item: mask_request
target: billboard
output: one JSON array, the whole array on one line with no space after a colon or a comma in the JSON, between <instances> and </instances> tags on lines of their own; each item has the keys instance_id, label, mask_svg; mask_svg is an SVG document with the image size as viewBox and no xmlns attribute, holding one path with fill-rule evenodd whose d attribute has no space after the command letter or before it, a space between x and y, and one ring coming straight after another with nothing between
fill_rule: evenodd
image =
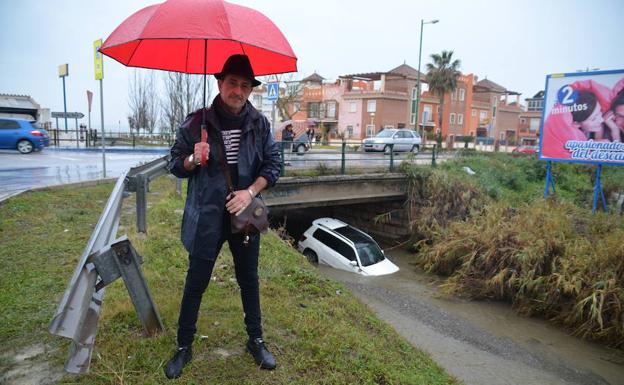
<instances>
[{"instance_id":1,"label":"billboard","mask_svg":"<svg viewBox=\"0 0 624 385\"><path fill-rule=\"evenodd\" d=\"M615 71L606 71L548 75L546 80L544 108L540 133L540 160L593 163L624 165L624 69Z\"/></svg>"}]
</instances>

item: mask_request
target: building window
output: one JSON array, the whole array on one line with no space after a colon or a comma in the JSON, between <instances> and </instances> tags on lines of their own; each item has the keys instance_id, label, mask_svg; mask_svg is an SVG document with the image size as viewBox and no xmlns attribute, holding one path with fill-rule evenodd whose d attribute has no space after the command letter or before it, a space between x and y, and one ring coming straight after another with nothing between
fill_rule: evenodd
<instances>
[{"instance_id":1,"label":"building window","mask_svg":"<svg viewBox=\"0 0 624 385\"><path fill-rule=\"evenodd\" d=\"M432 120L431 106L429 105L425 105L423 108L422 118L421 122L427 122Z\"/></svg>"},{"instance_id":2,"label":"building window","mask_svg":"<svg viewBox=\"0 0 624 385\"><path fill-rule=\"evenodd\" d=\"M376 112L376 100L368 100L367 103L367 112Z\"/></svg>"},{"instance_id":3,"label":"building window","mask_svg":"<svg viewBox=\"0 0 624 385\"><path fill-rule=\"evenodd\" d=\"M505 140L505 133L503 132L501 132L499 136L501 141Z\"/></svg>"},{"instance_id":4,"label":"building window","mask_svg":"<svg viewBox=\"0 0 624 385\"><path fill-rule=\"evenodd\" d=\"M295 102L294 105L294 111L297 112L301 110L301 106L300 102Z\"/></svg>"},{"instance_id":5,"label":"building window","mask_svg":"<svg viewBox=\"0 0 624 385\"><path fill-rule=\"evenodd\" d=\"M374 130L375 126L371 124L370 124L366 126L367 137L373 137L375 133Z\"/></svg>"},{"instance_id":6,"label":"building window","mask_svg":"<svg viewBox=\"0 0 624 385\"><path fill-rule=\"evenodd\" d=\"M416 124L416 115L415 113L411 113L410 122L410 124Z\"/></svg>"},{"instance_id":7,"label":"building window","mask_svg":"<svg viewBox=\"0 0 624 385\"><path fill-rule=\"evenodd\" d=\"M476 117L477 115L477 111L476 109L472 109L471 114L472 112L472 117Z\"/></svg>"},{"instance_id":8,"label":"building window","mask_svg":"<svg viewBox=\"0 0 624 385\"><path fill-rule=\"evenodd\" d=\"M320 103L318 102L309 102L308 105L308 113L307 117L312 118L319 118L320 114Z\"/></svg>"},{"instance_id":9,"label":"building window","mask_svg":"<svg viewBox=\"0 0 624 385\"><path fill-rule=\"evenodd\" d=\"M417 87L414 87L412 90L412 100L416 100L417 98Z\"/></svg>"},{"instance_id":10,"label":"building window","mask_svg":"<svg viewBox=\"0 0 624 385\"><path fill-rule=\"evenodd\" d=\"M353 137L353 127L352 125L348 125L346 130L347 132L347 138L349 139Z\"/></svg>"},{"instance_id":11,"label":"building window","mask_svg":"<svg viewBox=\"0 0 624 385\"><path fill-rule=\"evenodd\" d=\"M353 113L357 112L357 106L356 102L350 102L349 105L349 112Z\"/></svg>"},{"instance_id":12,"label":"building window","mask_svg":"<svg viewBox=\"0 0 624 385\"><path fill-rule=\"evenodd\" d=\"M298 94L299 88L299 83L290 83L288 86L288 92L290 96L293 96Z\"/></svg>"},{"instance_id":13,"label":"building window","mask_svg":"<svg viewBox=\"0 0 624 385\"><path fill-rule=\"evenodd\" d=\"M327 118L334 119L336 118L336 102L327 102L327 115L326 113Z\"/></svg>"},{"instance_id":14,"label":"building window","mask_svg":"<svg viewBox=\"0 0 624 385\"><path fill-rule=\"evenodd\" d=\"M460 101L464 101L465 99L465 90L462 88L463 89L459 89L459 99Z\"/></svg>"},{"instance_id":15,"label":"building window","mask_svg":"<svg viewBox=\"0 0 624 385\"><path fill-rule=\"evenodd\" d=\"M487 118L487 111L480 111L480 121L482 122L486 120Z\"/></svg>"},{"instance_id":16,"label":"building window","mask_svg":"<svg viewBox=\"0 0 624 385\"><path fill-rule=\"evenodd\" d=\"M457 114L457 124L462 125L463 123L463 114L459 113L461 114Z\"/></svg>"},{"instance_id":17,"label":"building window","mask_svg":"<svg viewBox=\"0 0 624 385\"><path fill-rule=\"evenodd\" d=\"M450 116L450 121L449 119L450 124L455 124L456 116L455 116L456 114L455 113L451 113Z\"/></svg>"},{"instance_id":18,"label":"building window","mask_svg":"<svg viewBox=\"0 0 624 385\"><path fill-rule=\"evenodd\" d=\"M529 131L531 132L535 132L539 131L541 118L532 118L534 119L530 119L529 127Z\"/></svg>"}]
</instances>

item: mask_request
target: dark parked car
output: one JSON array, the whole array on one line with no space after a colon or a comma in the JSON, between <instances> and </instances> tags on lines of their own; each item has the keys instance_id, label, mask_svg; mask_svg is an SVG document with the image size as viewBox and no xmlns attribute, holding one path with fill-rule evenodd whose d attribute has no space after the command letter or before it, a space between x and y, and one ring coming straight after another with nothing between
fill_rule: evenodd
<instances>
[{"instance_id":1,"label":"dark parked car","mask_svg":"<svg viewBox=\"0 0 624 385\"><path fill-rule=\"evenodd\" d=\"M49 135L46 130L38 126L38 124L27 120L11 118L0 118L0 149L15 149L23 154L27 154L33 151L39 151L49 145Z\"/></svg>"},{"instance_id":2,"label":"dark parked car","mask_svg":"<svg viewBox=\"0 0 624 385\"><path fill-rule=\"evenodd\" d=\"M292 152L297 154L298 155L302 155L310 149L309 140L307 133L304 133L294 140L292 147Z\"/></svg>"}]
</instances>

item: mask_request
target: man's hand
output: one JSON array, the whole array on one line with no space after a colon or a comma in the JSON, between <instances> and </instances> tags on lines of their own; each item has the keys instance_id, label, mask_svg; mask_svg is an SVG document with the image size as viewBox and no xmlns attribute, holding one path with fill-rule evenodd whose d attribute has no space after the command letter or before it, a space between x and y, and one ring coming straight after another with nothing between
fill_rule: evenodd
<instances>
[{"instance_id":1,"label":"man's hand","mask_svg":"<svg viewBox=\"0 0 624 385\"><path fill-rule=\"evenodd\" d=\"M195 144L194 149L194 157L195 163L196 165L200 165L202 158L202 154L205 154L205 158L207 162L209 156L210 150L210 145L204 142L200 142Z\"/></svg>"},{"instance_id":2,"label":"man's hand","mask_svg":"<svg viewBox=\"0 0 624 385\"><path fill-rule=\"evenodd\" d=\"M230 214L240 215L248 206L251 202L252 198L248 190L239 190L232 193L227 197L226 208Z\"/></svg>"}]
</instances>

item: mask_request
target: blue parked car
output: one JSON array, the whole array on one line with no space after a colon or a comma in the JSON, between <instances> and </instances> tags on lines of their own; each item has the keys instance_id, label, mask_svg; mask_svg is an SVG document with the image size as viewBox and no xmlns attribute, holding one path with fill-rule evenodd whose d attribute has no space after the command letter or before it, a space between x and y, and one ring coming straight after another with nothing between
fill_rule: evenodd
<instances>
[{"instance_id":1,"label":"blue parked car","mask_svg":"<svg viewBox=\"0 0 624 385\"><path fill-rule=\"evenodd\" d=\"M28 154L34 150L39 151L45 147L49 146L49 133L44 129L39 127L37 123L21 119L9 118L0 118L0 149L16 149L23 154Z\"/></svg>"}]
</instances>

